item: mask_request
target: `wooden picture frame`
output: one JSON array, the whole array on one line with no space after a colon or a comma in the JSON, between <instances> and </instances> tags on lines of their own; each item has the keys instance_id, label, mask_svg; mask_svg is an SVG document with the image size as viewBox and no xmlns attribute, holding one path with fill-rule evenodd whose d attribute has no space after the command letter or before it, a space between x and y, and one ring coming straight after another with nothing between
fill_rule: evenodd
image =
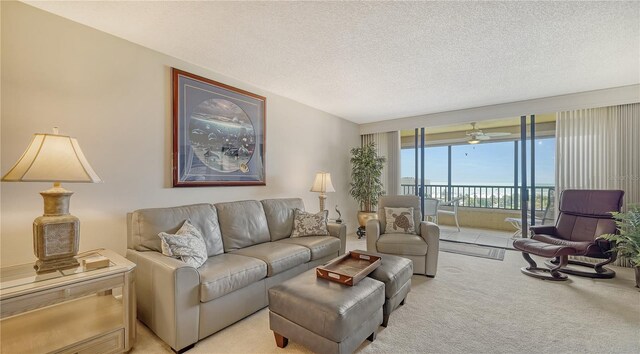
<instances>
[{"instance_id":1,"label":"wooden picture frame","mask_svg":"<svg viewBox=\"0 0 640 354\"><path fill-rule=\"evenodd\" d=\"M174 187L221 186L247 186L266 185L265 153L266 141L266 98L240 89L174 68L172 68L173 94L173 155L172 170Z\"/></svg>"}]
</instances>

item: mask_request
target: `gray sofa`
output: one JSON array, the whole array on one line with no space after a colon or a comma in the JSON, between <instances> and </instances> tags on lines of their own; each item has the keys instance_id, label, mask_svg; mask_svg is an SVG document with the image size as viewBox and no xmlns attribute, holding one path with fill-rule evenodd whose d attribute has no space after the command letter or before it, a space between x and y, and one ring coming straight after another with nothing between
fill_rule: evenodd
<instances>
[{"instance_id":1,"label":"gray sofa","mask_svg":"<svg viewBox=\"0 0 640 354\"><path fill-rule=\"evenodd\" d=\"M329 236L311 236L291 238L293 223L293 212L294 208L305 209L301 198L257 200L212 204L198 204L166 208L142 209L127 214L128 242L127 258L137 264L136 273L137 313L139 319L177 352L191 348L196 342L261 309L268 305L268 288L345 253L346 226L338 224L328 224ZM196 269L177 259L162 255L159 232L175 233L187 218L201 231L205 240L209 257L205 264Z\"/></svg>"}]
</instances>

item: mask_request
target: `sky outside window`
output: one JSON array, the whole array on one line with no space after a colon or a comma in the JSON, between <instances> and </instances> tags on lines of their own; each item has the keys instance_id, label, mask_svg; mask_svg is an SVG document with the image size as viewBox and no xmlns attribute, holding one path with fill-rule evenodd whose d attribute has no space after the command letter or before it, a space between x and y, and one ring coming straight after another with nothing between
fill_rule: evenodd
<instances>
[{"instance_id":1,"label":"sky outside window","mask_svg":"<svg viewBox=\"0 0 640 354\"><path fill-rule=\"evenodd\" d=\"M452 150L452 184L457 185L512 185L514 178L514 141L506 142L485 142L478 144L453 145ZM537 186L554 185L555 177L555 138L536 138L536 182ZM426 179L432 184L447 184L447 146L425 148L425 171ZM415 177L415 156L413 147L408 149L402 149L401 156L401 177ZM527 141L527 156L530 156L530 143Z\"/></svg>"}]
</instances>

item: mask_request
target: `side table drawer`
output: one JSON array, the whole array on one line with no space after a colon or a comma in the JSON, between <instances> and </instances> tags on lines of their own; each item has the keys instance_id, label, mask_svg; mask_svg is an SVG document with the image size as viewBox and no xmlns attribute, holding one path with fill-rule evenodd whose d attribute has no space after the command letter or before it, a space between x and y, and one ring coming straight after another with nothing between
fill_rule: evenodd
<instances>
[{"instance_id":1,"label":"side table drawer","mask_svg":"<svg viewBox=\"0 0 640 354\"><path fill-rule=\"evenodd\" d=\"M120 329L77 345L70 347L56 353L63 354L101 354L118 353L124 351L124 329Z\"/></svg>"},{"instance_id":2,"label":"side table drawer","mask_svg":"<svg viewBox=\"0 0 640 354\"><path fill-rule=\"evenodd\" d=\"M115 288L124 285L124 275L115 275L105 278L81 282L67 287L61 287L4 300L0 309L1 313L0 318L3 318L42 307L70 300L90 294Z\"/></svg>"}]
</instances>

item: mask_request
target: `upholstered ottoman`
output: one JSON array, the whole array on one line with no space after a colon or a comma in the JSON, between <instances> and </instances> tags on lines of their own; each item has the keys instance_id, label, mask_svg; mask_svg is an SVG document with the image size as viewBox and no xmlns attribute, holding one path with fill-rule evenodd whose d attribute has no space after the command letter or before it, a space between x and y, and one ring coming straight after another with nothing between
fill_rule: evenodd
<instances>
[{"instance_id":1,"label":"upholstered ottoman","mask_svg":"<svg viewBox=\"0 0 640 354\"><path fill-rule=\"evenodd\" d=\"M382 264L368 276L385 284L385 302L383 306L383 321L382 326L386 327L391 313L400 305L404 304L407 295L411 288L411 279L413 272L413 262L409 259L397 256L357 250L357 252L374 255L381 257Z\"/></svg>"},{"instance_id":2,"label":"upholstered ottoman","mask_svg":"<svg viewBox=\"0 0 640 354\"><path fill-rule=\"evenodd\" d=\"M283 349L288 343L288 339L295 341L318 353L351 353L366 339L373 341L378 327L383 321L382 307L385 300L385 288L382 282L366 277L354 286L346 286L317 277L314 268L269 289L269 313L270 329L273 330L277 345Z\"/></svg>"}]
</instances>

